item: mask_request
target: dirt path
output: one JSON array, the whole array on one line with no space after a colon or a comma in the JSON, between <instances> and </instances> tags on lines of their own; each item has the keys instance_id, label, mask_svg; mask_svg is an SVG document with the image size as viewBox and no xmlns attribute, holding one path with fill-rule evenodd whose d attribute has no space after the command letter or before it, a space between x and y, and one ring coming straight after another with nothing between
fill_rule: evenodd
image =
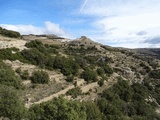
<instances>
[{"instance_id":1,"label":"dirt path","mask_svg":"<svg viewBox=\"0 0 160 120\"><path fill-rule=\"evenodd\" d=\"M93 82L95 83L91 83L81 87L82 92L85 93L89 91L90 89L100 86L96 83L98 82Z\"/></svg>"},{"instance_id":2,"label":"dirt path","mask_svg":"<svg viewBox=\"0 0 160 120\"><path fill-rule=\"evenodd\" d=\"M43 102L46 102L54 98L64 94L69 90L75 87L73 86L75 85L72 85L68 87L63 90L60 91L56 93L42 99L36 102L32 103L28 103L25 105L28 109L32 104L39 104Z\"/></svg>"}]
</instances>

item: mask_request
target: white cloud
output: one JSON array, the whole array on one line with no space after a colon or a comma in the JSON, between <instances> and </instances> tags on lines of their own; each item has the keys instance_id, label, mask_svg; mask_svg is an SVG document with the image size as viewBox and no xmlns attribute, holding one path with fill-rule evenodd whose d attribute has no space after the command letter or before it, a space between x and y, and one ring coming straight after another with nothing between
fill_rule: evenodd
<instances>
[{"instance_id":1,"label":"white cloud","mask_svg":"<svg viewBox=\"0 0 160 120\"><path fill-rule=\"evenodd\" d=\"M160 35L159 30L160 32L160 21L159 23L160 17L160 1L158 0L111 0L88 0L82 10L81 8L81 14L89 15L89 16L97 18L96 20L92 22L92 26L96 27L97 31L101 31L101 34L95 36L93 35L89 36L91 37L102 43L112 43L113 46L130 47L134 48L139 47L149 47L152 45L143 43L144 40L148 38ZM140 35L136 34L142 31L145 31L146 34ZM157 46L160 46L160 42L159 45Z\"/></svg>"},{"instance_id":2,"label":"white cloud","mask_svg":"<svg viewBox=\"0 0 160 120\"><path fill-rule=\"evenodd\" d=\"M39 27L31 25L16 25L4 24L0 24L1 27L11 30L17 31L21 33L22 34L37 34L35 35L44 34L53 34L64 37L70 37L70 35L61 28L59 24L56 24L49 21L47 21L43 24L45 24L45 27Z\"/></svg>"}]
</instances>

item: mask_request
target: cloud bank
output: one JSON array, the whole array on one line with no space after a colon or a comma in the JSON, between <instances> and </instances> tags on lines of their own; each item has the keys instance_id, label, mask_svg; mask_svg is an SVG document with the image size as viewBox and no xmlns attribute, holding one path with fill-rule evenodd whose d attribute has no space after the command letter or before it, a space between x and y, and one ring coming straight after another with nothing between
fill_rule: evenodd
<instances>
[{"instance_id":1,"label":"cloud bank","mask_svg":"<svg viewBox=\"0 0 160 120\"><path fill-rule=\"evenodd\" d=\"M159 23L160 17L160 1L158 0L140 0L142 1L136 0L93 0L88 0L84 7L83 5L81 8L80 14L82 14L87 16L91 16L95 19L92 21L91 25L94 26L97 31L97 33L101 30L101 34L95 36L95 35L90 34L91 37L97 41L106 44L110 44L113 46L129 47L133 48L142 47L148 47L152 46L153 48L155 42L149 42L147 43L143 41L147 41L150 38L155 38L156 36L160 36L160 21ZM159 41L157 46L156 44L156 47L160 47L160 43Z\"/></svg>"},{"instance_id":2,"label":"cloud bank","mask_svg":"<svg viewBox=\"0 0 160 120\"><path fill-rule=\"evenodd\" d=\"M70 37L70 35L61 28L59 24L56 24L52 22L48 21L47 21L43 24L45 24L45 27L39 27L31 25L16 25L4 24L0 24L0 26L7 29L16 31L20 32L20 33L25 35L28 34L34 34L38 35L43 34L53 34L64 37Z\"/></svg>"}]
</instances>

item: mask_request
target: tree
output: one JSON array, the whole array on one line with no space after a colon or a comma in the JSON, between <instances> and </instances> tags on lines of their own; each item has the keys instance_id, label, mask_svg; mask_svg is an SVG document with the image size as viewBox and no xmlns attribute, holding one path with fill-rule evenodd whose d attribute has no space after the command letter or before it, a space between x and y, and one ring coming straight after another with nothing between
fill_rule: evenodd
<instances>
[{"instance_id":1,"label":"tree","mask_svg":"<svg viewBox=\"0 0 160 120\"><path fill-rule=\"evenodd\" d=\"M103 68L98 68L97 71L98 75L100 75L100 76L105 74L105 72Z\"/></svg>"},{"instance_id":2,"label":"tree","mask_svg":"<svg viewBox=\"0 0 160 120\"><path fill-rule=\"evenodd\" d=\"M80 102L74 101L70 101L63 99L65 98L59 97L61 98L56 98L51 101L45 102L47 103L43 103L40 105L36 105L30 108L30 117L29 119L33 120L37 119L44 120L86 120L86 112L85 105L81 104Z\"/></svg>"},{"instance_id":3,"label":"tree","mask_svg":"<svg viewBox=\"0 0 160 120\"><path fill-rule=\"evenodd\" d=\"M17 91L17 89L16 91L13 87L9 87L1 85L0 86L0 116L2 117L6 117L10 119L14 119L19 120L25 117L26 112L25 109L23 101L21 100Z\"/></svg>"},{"instance_id":4,"label":"tree","mask_svg":"<svg viewBox=\"0 0 160 120\"><path fill-rule=\"evenodd\" d=\"M87 120L102 120L102 115L98 107L95 103L90 102L86 102L88 103L85 103L87 116Z\"/></svg>"},{"instance_id":5,"label":"tree","mask_svg":"<svg viewBox=\"0 0 160 120\"><path fill-rule=\"evenodd\" d=\"M87 70L84 70L82 74L81 75L81 76L84 80L88 82L91 81L97 81L97 73L94 71L90 69L85 69Z\"/></svg>"},{"instance_id":6,"label":"tree","mask_svg":"<svg viewBox=\"0 0 160 120\"><path fill-rule=\"evenodd\" d=\"M102 79L98 81L98 85L101 86L105 85L104 84L104 80Z\"/></svg>"},{"instance_id":7,"label":"tree","mask_svg":"<svg viewBox=\"0 0 160 120\"><path fill-rule=\"evenodd\" d=\"M7 37L16 38L20 37L20 33L15 31L9 30L4 29L0 27L0 34Z\"/></svg>"},{"instance_id":8,"label":"tree","mask_svg":"<svg viewBox=\"0 0 160 120\"><path fill-rule=\"evenodd\" d=\"M0 62L0 84L6 85L9 86L14 86L16 88L20 88L21 86L21 82L19 78L15 75L15 73L11 68L11 67L7 65L2 62Z\"/></svg>"},{"instance_id":9,"label":"tree","mask_svg":"<svg viewBox=\"0 0 160 120\"><path fill-rule=\"evenodd\" d=\"M76 88L71 89L66 92L66 95L70 95L74 98L75 98L80 95L82 94L82 90L78 87L74 87Z\"/></svg>"},{"instance_id":10,"label":"tree","mask_svg":"<svg viewBox=\"0 0 160 120\"><path fill-rule=\"evenodd\" d=\"M36 71L32 73L31 79L32 83L35 83L44 84L49 82L49 77L47 72L43 71Z\"/></svg>"}]
</instances>

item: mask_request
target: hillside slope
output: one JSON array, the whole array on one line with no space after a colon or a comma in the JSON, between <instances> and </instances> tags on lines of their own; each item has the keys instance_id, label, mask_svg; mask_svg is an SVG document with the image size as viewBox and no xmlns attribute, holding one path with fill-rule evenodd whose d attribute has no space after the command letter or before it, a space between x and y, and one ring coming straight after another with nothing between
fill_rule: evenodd
<instances>
[{"instance_id":1,"label":"hillside slope","mask_svg":"<svg viewBox=\"0 0 160 120\"><path fill-rule=\"evenodd\" d=\"M157 120L160 119L160 100L160 71L159 67L160 63L159 54L154 57L149 54L145 55L137 50L119 48L115 48L96 43L84 36L78 39L71 41L64 41L64 38L58 38L58 41L52 38L49 38L43 35L44 36L35 36L36 38L24 36L21 38L13 38L1 36L0 39L0 56L1 64L7 64L13 73L11 74L15 78L7 78L3 75L4 71L4 67L1 67L0 71L2 79L11 80L9 81L1 81L0 86L12 87L20 94L19 96L22 100L29 112L25 111L27 113L21 113L20 118L45 119L59 119L67 113L68 107L74 110L70 113L66 115L72 115L67 119L72 119L71 116L76 119L78 120L81 115L73 106L76 105L81 106L84 116L83 118L90 120L92 115L97 115L95 119L127 119L132 120L153 118ZM62 112L61 116L57 116L56 111L54 116L52 110L59 110L55 107L64 107L63 104L59 104L60 101L66 105L66 109ZM15 119L9 112L3 113L0 116ZM36 72L40 72L47 76L48 74L48 78L39 74L33 74ZM15 87L16 82L19 82L20 87ZM154 51L151 49L146 49L146 51ZM3 104L0 99L0 105L4 105ZM45 114L48 110L52 112ZM49 106L54 108L49 110ZM47 82L43 82L43 80L48 80ZM13 80L14 80L12 84L9 83ZM77 102L73 103L71 103L76 100ZM88 108L91 112L88 113ZM74 117L79 115L79 118ZM98 111L91 111L93 109ZM86 104L87 102L91 104Z\"/></svg>"}]
</instances>

